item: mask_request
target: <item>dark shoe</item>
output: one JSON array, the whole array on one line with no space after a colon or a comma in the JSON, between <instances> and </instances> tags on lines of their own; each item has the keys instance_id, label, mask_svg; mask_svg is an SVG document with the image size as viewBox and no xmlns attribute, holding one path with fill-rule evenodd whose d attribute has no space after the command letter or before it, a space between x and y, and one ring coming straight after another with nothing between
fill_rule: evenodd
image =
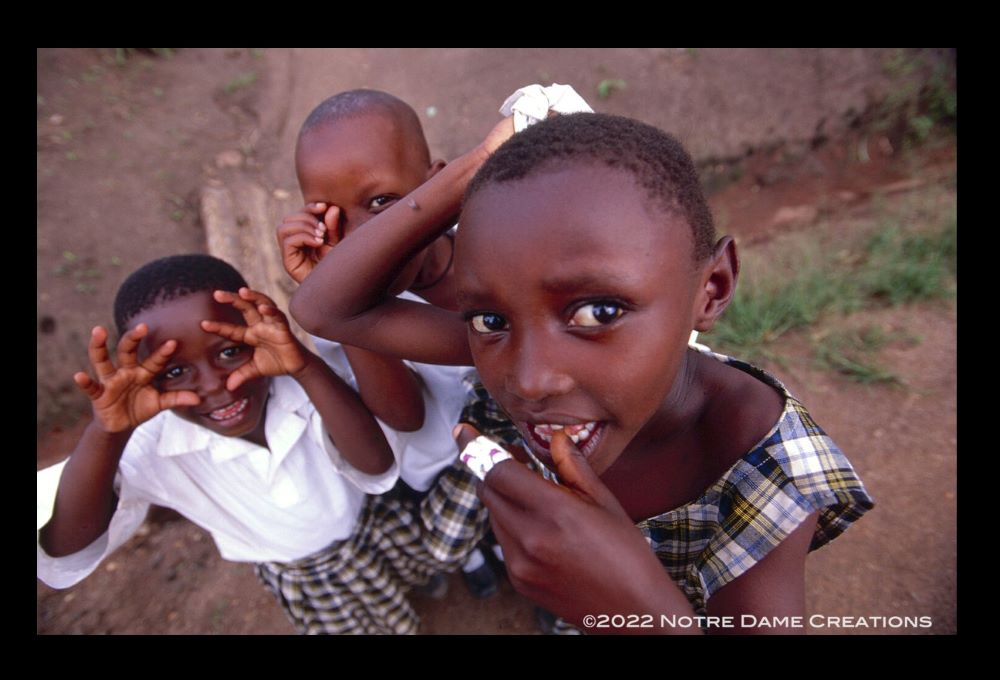
<instances>
[{"instance_id":1,"label":"dark shoe","mask_svg":"<svg viewBox=\"0 0 1000 680\"><path fill-rule=\"evenodd\" d=\"M478 599L485 599L497 594L499 588L497 578L488 561L481 565L481 566L470 572L462 572L466 584L471 594Z\"/></svg>"},{"instance_id":2,"label":"dark shoe","mask_svg":"<svg viewBox=\"0 0 1000 680\"><path fill-rule=\"evenodd\" d=\"M557 634L555 627L557 618L554 614L540 607L535 607L534 612L537 625L539 630L546 635L553 635Z\"/></svg>"},{"instance_id":3,"label":"dark shoe","mask_svg":"<svg viewBox=\"0 0 1000 680\"><path fill-rule=\"evenodd\" d=\"M414 588L414 592L428 598L436 600L440 600L444 598L448 592L449 584L448 574L444 573L437 573L426 584Z\"/></svg>"}]
</instances>

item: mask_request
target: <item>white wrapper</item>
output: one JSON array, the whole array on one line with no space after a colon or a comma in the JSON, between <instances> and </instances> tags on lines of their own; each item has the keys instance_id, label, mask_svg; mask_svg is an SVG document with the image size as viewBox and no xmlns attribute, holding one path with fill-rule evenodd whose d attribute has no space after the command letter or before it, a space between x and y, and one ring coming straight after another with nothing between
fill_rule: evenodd
<instances>
[{"instance_id":1,"label":"white wrapper","mask_svg":"<svg viewBox=\"0 0 1000 680\"><path fill-rule=\"evenodd\" d=\"M512 458L511 454L504 450L500 445L484 436L479 436L468 444L460 454L461 461L469 467L480 480L484 480L487 473L498 463Z\"/></svg>"}]
</instances>

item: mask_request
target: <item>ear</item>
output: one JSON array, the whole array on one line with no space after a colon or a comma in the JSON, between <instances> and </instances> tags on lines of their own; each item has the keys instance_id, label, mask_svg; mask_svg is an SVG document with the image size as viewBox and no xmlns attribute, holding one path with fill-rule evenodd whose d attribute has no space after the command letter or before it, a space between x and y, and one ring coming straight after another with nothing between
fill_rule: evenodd
<instances>
[{"instance_id":1,"label":"ear","mask_svg":"<svg viewBox=\"0 0 1000 680\"><path fill-rule=\"evenodd\" d=\"M425 182L431 178L447 165L446 161L439 159L432 163L428 169L427 173L425 177Z\"/></svg>"},{"instance_id":2,"label":"ear","mask_svg":"<svg viewBox=\"0 0 1000 680\"><path fill-rule=\"evenodd\" d=\"M693 312L693 329L701 332L710 330L732 300L734 294L739 273L740 264L735 242L732 237L726 236L719 240L712 255L702 268L700 281Z\"/></svg>"}]
</instances>

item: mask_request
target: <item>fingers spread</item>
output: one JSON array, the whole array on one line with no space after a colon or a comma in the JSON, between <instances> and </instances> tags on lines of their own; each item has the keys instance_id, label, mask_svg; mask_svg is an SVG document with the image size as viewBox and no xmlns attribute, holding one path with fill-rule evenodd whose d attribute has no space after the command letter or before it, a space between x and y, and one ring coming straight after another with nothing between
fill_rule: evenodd
<instances>
[{"instance_id":1,"label":"fingers spread","mask_svg":"<svg viewBox=\"0 0 1000 680\"><path fill-rule=\"evenodd\" d=\"M183 406L195 406L201 403L201 400L195 392L186 391L169 391L160 393L159 401L161 410L165 410Z\"/></svg>"},{"instance_id":2,"label":"fingers spread","mask_svg":"<svg viewBox=\"0 0 1000 680\"><path fill-rule=\"evenodd\" d=\"M242 344L248 327L245 326L211 320L203 320L200 327L205 331Z\"/></svg>"},{"instance_id":3,"label":"fingers spread","mask_svg":"<svg viewBox=\"0 0 1000 680\"><path fill-rule=\"evenodd\" d=\"M75 384L86 394L89 399L93 400L99 398L103 391L103 387L98 383L91 379L89 375L83 372L77 372L73 377Z\"/></svg>"},{"instance_id":4,"label":"fingers spread","mask_svg":"<svg viewBox=\"0 0 1000 680\"><path fill-rule=\"evenodd\" d=\"M115 365L111 362L107 346L107 332L102 326L98 326L93 329L88 347L88 356L99 380L105 380L111 377L115 372Z\"/></svg>"},{"instance_id":5,"label":"fingers spread","mask_svg":"<svg viewBox=\"0 0 1000 680\"><path fill-rule=\"evenodd\" d=\"M176 350L177 342L171 339L166 341L162 344L142 363L142 367L147 371L154 375L159 374L166 366L172 353Z\"/></svg>"},{"instance_id":6,"label":"fingers spread","mask_svg":"<svg viewBox=\"0 0 1000 680\"><path fill-rule=\"evenodd\" d=\"M255 378L259 376L259 372L254 368L252 363L246 363L231 373L227 379L226 385L226 389L231 392L235 392L242 384L248 380Z\"/></svg>"},{"instance_id":7,"label":"fingers spread","mask_svg":"<svg viewBox=\"0 0 1000 680\"><path fill-rule=\"evenodd\" d=\"M231 305L239 311L249 326L260 322L260 317L255 305L251 302L243 298L239 295L228 291L218 290L214 292L214 299L218 302Z\"/></svg>"},{"instance_id":8,"label":"fingers spread","mask_svg":"<svg viewBox=\"0 0 1000 680\"><path fill-rule=\"evenodd\" d=\"M249 301L258 307L261 305L268 305L272 307L276 307L276 303L269 297L265 294L249 288L241 288L239 294L242 299Z\"/></svg>"}]
</instances>

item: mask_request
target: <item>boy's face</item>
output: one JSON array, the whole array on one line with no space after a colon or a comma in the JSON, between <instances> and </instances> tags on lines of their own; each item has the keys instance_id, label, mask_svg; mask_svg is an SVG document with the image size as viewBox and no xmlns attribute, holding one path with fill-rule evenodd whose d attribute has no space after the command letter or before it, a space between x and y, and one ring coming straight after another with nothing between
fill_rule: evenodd
<instances>
[{"instance_id":1,"label":"boy's face","mask_svg":"<svg viewBox=\"0 0 1000 680\"><path fill-rule=\"evenodd\" d=\"M578 438L577 445L598 476L608 469L646 425L660 416L669 417L694 318L698 271L693 259L693 241L686 221L664 215L635 183L630 175L601 166L576 164L481 189L464 208L457 242L456 269L460 308L469 320L469 343L483 384L511 417L536 455L549 463L548 440L559 425Z\"/></svg>"},{"instance_id":2,"label":"boy's face","mask_svg":"<svg viewBox=\"0 0 1000 680\"><path fill-rule=\"evenodd\" d=\"M262 421L270 379L264 378L247 381L232 393L225 388L227 377L252 357L253 348L203 331L200 326L201 320L213 320L243 325L244 321L235 308L215 302L209 291L201 291L161 303L139 313L130 322L131 328L144 321L150 330L139 347L140 362L164 342L172 338L178 343L166 366L153 383L160 391L187 390L195 392L201 399L200 405L174 408L174 413L184 419L224 436L241 437L252 433Z\"/></svg>"},{"instance_id":3,"label":"boy's face","mask_svg":"<svg viewBox=\"0 0 1000 680\"><path fill-rule=\"evenodd\" d=\"M339 237L344 237L418 187L427 179L430 169L421 152L422 140L414 140L404 127L387 115L373 113L324 124L309 131L300 139L296 153L296 171L305 203L323 202L340 208ZM410 286L422 266L424 257L421 252L398 278L404 285L393 285L400 291Z\"/></svg>"}]
</instances>

